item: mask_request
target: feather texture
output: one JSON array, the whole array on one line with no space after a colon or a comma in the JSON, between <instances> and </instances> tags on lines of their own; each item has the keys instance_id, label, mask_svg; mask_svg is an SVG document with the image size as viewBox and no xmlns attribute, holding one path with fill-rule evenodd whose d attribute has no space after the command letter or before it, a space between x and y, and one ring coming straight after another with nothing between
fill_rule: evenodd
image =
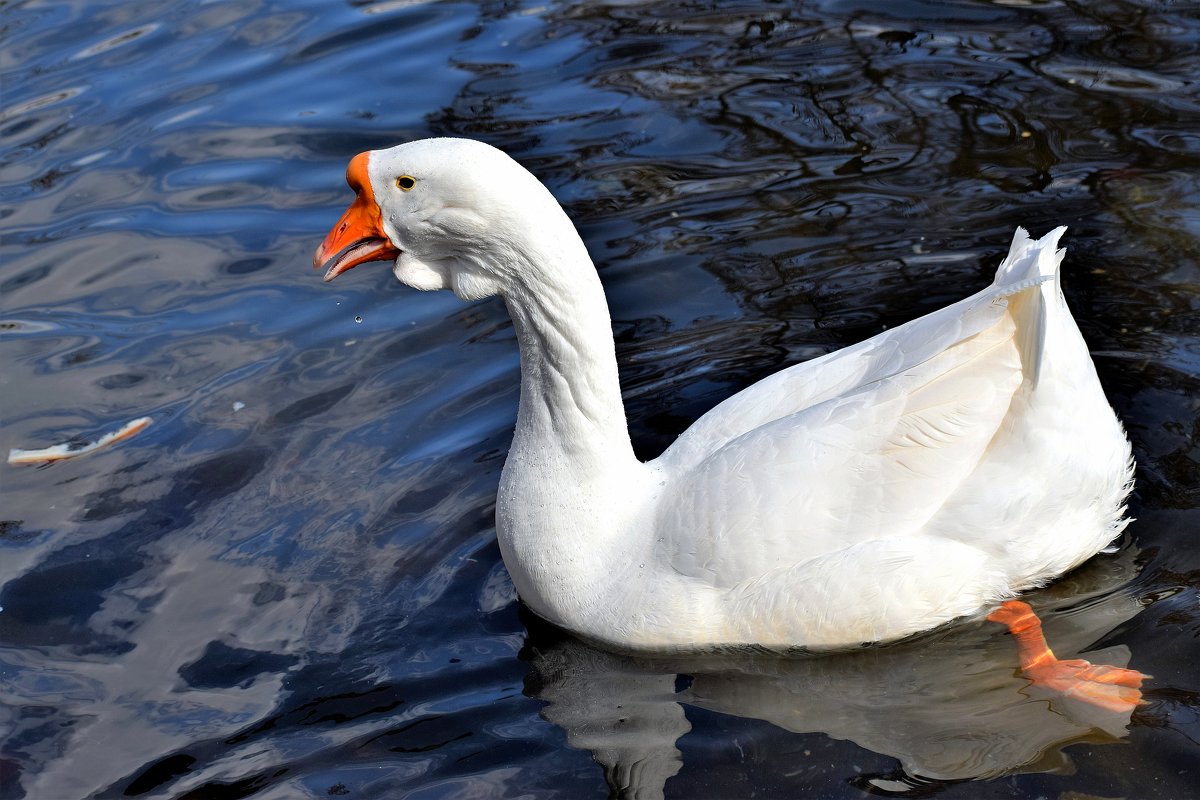
<instances>
[{"instance_id":1,"label":"feather texture","mask_svg":"<svg viewBox=\"0 0 1200 800\"><path fill-rule=\"evenodd\" d=\"M433 139L370 153L364 163L370 187L346 216L362 229L335 229L316 258L334 276L354 265L338 249L341 240L372 242L372 253L399 253L394 273L417 289L473 287L462 295L499 294L512 315L522 358L521 397L513 443L502 475L496 509L498 543L517 590L533 611L584 636L619 647L665 649L742 645L820 648L899 638L983 609L996 600L1051 580L1101 550L1122 530L1132 471L1129 444L1101 389L1091 358L1059 289L1061 227L1035 241L1019 228L992 284L970 297L841 351L783 370L731 397L703 416L654 462L638 463L629 444L604 293L583 243L557 202L534 177L498 150L467 140ZM413 176L412 190L396 190L395 175ZM446 226L450 211L471 225ZM370 195L378 205L378 215L361 198Z\"/></svg>"}]
</instances>

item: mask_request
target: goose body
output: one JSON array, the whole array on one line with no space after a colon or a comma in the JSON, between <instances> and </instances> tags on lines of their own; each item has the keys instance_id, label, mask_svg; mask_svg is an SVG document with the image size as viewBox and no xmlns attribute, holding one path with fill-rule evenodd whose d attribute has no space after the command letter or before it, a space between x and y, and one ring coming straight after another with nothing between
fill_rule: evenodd
<instances>
[{"instance_id":1,"label":"goose body","mask_svg":"<svg viewBox=\"0 0 1200 800\"><path fill-rule=\"evenodd\" d=\"M613 647L663 650L751 644L772 649L841 647L900 638L969 614L1068 571L1107 546L1121 530L1133 470L1128 441L1101 389L1092 361L1059 289L1060 227L1035 242L1020 228L991 285L963 300L853 346L783 370L732 396L700 418L657 459L642 464L632 453L621 397L608 308L597 273L577 232L554 198L534 177L498 149L470 140L429 139L356 156L347 173L358 197L315 254L327 280L364 261L395 259L395 277L418 289L450 289L465 300L500 295L512 316L521 353L521 393L514 440L501 477L496 510L497 533L505 564L524 603L551 622Z\"/></svg>"}]
</instances>

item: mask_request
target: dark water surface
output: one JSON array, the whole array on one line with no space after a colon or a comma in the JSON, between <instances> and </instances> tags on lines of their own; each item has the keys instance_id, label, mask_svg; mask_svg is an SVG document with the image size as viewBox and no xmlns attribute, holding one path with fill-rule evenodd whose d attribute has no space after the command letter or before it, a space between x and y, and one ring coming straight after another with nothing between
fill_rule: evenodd
<instances>
[{"instance_id":1,"label":"dark water surface","mask_svg":"<svg viewBox=\"0 0 1200 800\"><path fill-rule=\"evenodd\" d=\"M7 798L437 798L722 797L1189 798L1200 785L1200 312L1200 11L1195 4L1138 2L924 2L680 3L72 1L0 4L2 449L93 438L137 416L155 417L146 433L105 451L45 468L0 466L0 796ZM825 659L633 660L589 648L522 615L501 565L493 527L494 494L515 418L518 366L513 332L501 304L413 293L376 264L324 286L308 266L313 249L350 198L341 177L351 154L433 134L470 135L503 147L545 180L582 230L609 293L635 447L650 457L716 401L783 366L862 339L984 287L1018 223L1038 234L1067 223L1065 289L1140 462L1132 525L1118 550L1032 597L1061 656L1090 650L1153 675L1145 707L1118 721L1027 691L1000 627L975 620L903 645Z\"/></svg>"}]
</instances>

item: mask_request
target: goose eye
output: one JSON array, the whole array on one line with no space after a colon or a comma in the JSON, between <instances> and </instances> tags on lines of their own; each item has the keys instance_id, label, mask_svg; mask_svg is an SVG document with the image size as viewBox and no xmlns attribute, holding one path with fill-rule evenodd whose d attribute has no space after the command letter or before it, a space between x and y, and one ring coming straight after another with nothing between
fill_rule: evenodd
<instances>
[{"instance_id":1,"label":"goose eye","mask_svg":"<svg viewBox=\"0 0 1200 800\"><path fill-rule=\"evenodd\" d=\"M415 186L416 181L413 177L406 175L396 178L396 186L403 191L409 191Z\"/></svg>"}]
</instances>

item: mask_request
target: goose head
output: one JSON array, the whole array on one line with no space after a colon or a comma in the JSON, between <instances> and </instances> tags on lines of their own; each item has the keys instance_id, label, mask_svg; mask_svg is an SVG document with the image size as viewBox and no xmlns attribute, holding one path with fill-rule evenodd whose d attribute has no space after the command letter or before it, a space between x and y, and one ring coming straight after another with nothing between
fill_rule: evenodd
<instances>
[{"instance_id":1,"label":"goose head","mask_svg":"<svg viewBox=\"0 0 1200 800\"><path fill-rule=\"evenodd\" d=\"M472 300L508 292L523 270L543 260L539 242L553 240L555 231L567 217L542 183L502 151L480 142L463 139L441 138L415 141L391 148L360 153L349 162L346 179L356 198L316 250L313 267L324 270L325 282L362 263L394 260L393 274L403 283L419 290L452 289L461 299Z\"/></svg>"}]
</instances>

